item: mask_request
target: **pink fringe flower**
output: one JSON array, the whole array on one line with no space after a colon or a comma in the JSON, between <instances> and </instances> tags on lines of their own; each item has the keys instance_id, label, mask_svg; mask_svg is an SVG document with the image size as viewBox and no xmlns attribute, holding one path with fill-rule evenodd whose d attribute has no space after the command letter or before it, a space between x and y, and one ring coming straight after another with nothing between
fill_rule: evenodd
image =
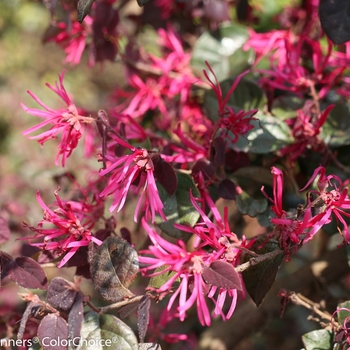
<instances>
[{"instance_id":1,"label":"pink fringe flower","mask_svg":"<svg viewBox=\"0 0 350 350\"><path fill-rule=\"evenodd\" d=\"M42 145L50 139L56 139L58 134L62 134L58 153L56 157L55 164L58 165L59 159L61 156L61 163L64 167L66 160L77 146L83 132L85 124L90 124L95 120L91 117L81 115L77 108L68 95L63 84L64 74L64 70L60 76L59 74L59 84L57 81L54 87L49 84L45 84L63 100L64 108L55 110L45 104L35 95L31 91L27 91L28 93L44 110L29 108L22 104L21 105L25 112L44 119L44 121L24 131L22 135L27 135L49 125L52 125L50 129L36 136L31 136L30 139L37 139L40 144Z\"/></svg>"}]
</instances>

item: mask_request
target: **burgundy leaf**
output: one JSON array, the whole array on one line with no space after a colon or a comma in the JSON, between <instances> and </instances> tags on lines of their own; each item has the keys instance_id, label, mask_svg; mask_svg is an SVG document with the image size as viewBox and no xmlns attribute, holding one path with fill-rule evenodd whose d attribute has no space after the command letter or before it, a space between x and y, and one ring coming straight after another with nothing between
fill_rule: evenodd
<instances>
[{"instance_id":1,"label":"burgundy leaf","mask_svg":"<svg viewBox=\"0 0 350 350\"><path fill-rule=\"evenodd\" d=\"M77 6L78 16L78 20L81 24L82 23L84 19L89 12L91 8L91 7L95 0L79 0Z\"/></svg>"},{"instance_id":2,"label":"burgundy leaf","mask_svg":"<svg viewBox=\"0 0 350 350\"><path fill-rule=\"evenodd\" d=\"M7 263L6 268L6 272L10 279L19 285L25 288L34 289L47 289L48 280L45 273L41 266L36 261L29 257L19 257Z\"/></svg>"},{"instance_id":3,"label":"burgundy leaf","mask_svg":"<svg viewBox=\"0 0 350 350\"><path fill-rule=\"evenodd\" d=\"M69 339L74 339L80 336L80 333L84 316L84 312L83 297L79 292L76 296L75 300L71 309L68 316L68 335Z\"/></svg>"},{"instance_id":4,"label":"burgundy leaf","mask_svg":"<svg viewBox=\"0 0 350 350\"><path fill-rule=\"evenodd\" d=\"M6 265L13 260L11 256L9 254L2 251L0 251L0 274L1 278L0 283L1 283L1 280L7 276L7 274ZM1 288L1 284L0 285Z\"/></svg>"},{"instance_id":5,"label":"burgundy leaf","mask_svg":"<svg viewBox=\"0 0 350 350\"><path fill-rule=\"evenodd\" d=\"M227 262L223 261L213 261L209 267L205 267L203 271L203 278L206 283L211 284L220 288L229 289L233 289L242 290L242 285L241 280L239 275L231 264Z\"/></svg>"},{"instance_id":6,"label":"burgundy leaf","mask_svg":"<svg viewBox=\"0 0 350 350\"><path fill-rule=\"evenodd\" d=\"M117 10L115 10L110 2L102 1L97 3L95 9L95 14L93 24L93 45L94 47L93 51L94 57L96 62L107 60L114 61L117 53L117 49L116 40L117 38L116 27L119 22L119 15Z\"/></svg>"},{"instance_id":7,"label":"burgundy leaf","mask_svg":"<svg viewBox=\"0 0 350 350\"><path fill-rule=\"evenodd\" d=\"M218 188L218 194L221 198L231 200L235 200L236 198L236 186L234 182L232 180L228 179L225 179L221 181Z\"/></svg>"},{"instance_id":8,"label":"burgundy leaf","mask_svg":"<svg viewBox=\"0 0 350 350\"><path fill-rule=\"evenodd\" d=\"M192 176L196 176L201 172L205 180L211 179L215 174L216 166L211 162L205 158L199 158L195 163L192 168Z\"/></svg>"},{"instance_id":9,"label":"burgundy leaf","mask_svg":"<svg viewBox=\"0 0 350 350\"><path fill-rule=\"evenodd\" d=\"M65 265L67 267L73 267L84 266L88 264L88 247L86 246L82 247L80 247L76 253L69 259Z\"/></svg>"},{"instance_id":10,"label":"burgundy leaf","mask_svg":"<svg viewBox=\"0 0 350 350\"><path fill-rule=\"evenodd\" d=\"M164 188L171 197L175 192L177 188L177 179L176 174L172 166L159 156L158 155L151 158L154 165L154 173L156 178L159 182Z\"/></svg>"},{"instance_id":11,"label":"burgundy leaf","mask_svg":"<svg viewBox=\"0 0 350 350\"><path fill-rule=\"evenodd\" d=\"M217 137L212 141L210 149L210 160L218 167L220 167L224 165L225 161L225 149L226 147L225 142L221 137Z\"/></svg>"},{"instance_id":12,"label":"burgundy leaf","mask_svg":"<svg viewBox=\"0 0 350 350\"><path fill-rule=\"evenodd\" d=\"M41 345L44 350L67 350L67 345L61 340L68 339L68 326L66 321L61 317L55 314L47 314L42 320L38 328L38 337L40 341Z\"/></svg>"},{"instance_id":13,"label":"burgundy leaf","mask_svg":"<svg viewBox=\"0 0 350 350\"><path fill-rule=\"evenodd\" d=\"M51 303L54 307L59 308L63 310L67 310L70 309L74 302L77 292L77 291L72 289L72 285L68 281L63 278L59 277L55 277L51 282L48 287L47 296L47 301Z\"/></svg>"},{"instance_id":14,"label":"burgundy leaf","mask_svg":"<svg viewBox=\"0 0 350 350\"><path fill-rule=\"evenodd\" d=\"M219 23L223 21L228 20L230 19L229 14L229 6L227 1L223 0L208 0L204 2L204 8L205 16L212 21Z\"/></svg>"},{"instance_id":15,"label":"burgundy leaf","mask_svg":"<svg viewBox=\"0 0 350 350\"><path fill-rule=\"evenodd\" d=\"M130 244L132 243L131 240L131 233L126 227L122 227L120 230L121 237L124 239Z\"/></svg>"},{"instance_id":16,"label":"burgundy leaf","mask_svg":"<svg viewBox=\"0 0 350 350\"><path fill-rule=\"evenodd\" d=\"M151 0L137 0L138 5L141 7L143 6Z\"/></svg>"},{"instance_id":17,"label":"burgundy leaf","mask_svg":"<svg viewBox=\"0 0 350 350\"><path fill-rule=\"evenodd\" d=\"M126 297L132 297L133 295L127 287L132 283L138 271L138 257L136 252L130 244L122 238L114 236L110 236L96 249L96 253L92 258L90 269L91 276L96 289L101 296L105 299L114 302L118 301Z\"/></svg>"},{"instance_id":18,"label":"burgundy leaf","mask_svg":"<svg viewBox=\"0 0 350 350\"><path fill-rule=\"evenodd\" d=\"M75 275L80 276L81 276L87 279L91 279L90 270L90 265L86 265L84 266L80 266L76 268L76 270Z\"/></svg>"},{"instance_id":19,"label":"burgundy leaf","mask_svg":"<svg viewBox=\"0 0 350 350\"><path fill-rule=\"evenodd\" d=\"M143 343L147 332L149 321L149 311L151 304L151 300L148 294L145 294L142 298L139 304L138 309L138 320L137 324L138 324L139 337L140 343Z\"/></svg>"},{"instance_id":20,"label":"burgundy leaf","mask_svg":"<svg viewBox=\"0 0 350 350\"><path fill-rule=\"evenodd\" d=\"M1 217L0 218L0 244L4 243L8 241L10 237L10 230L7 222L8 221Z\"/></svg>"},{"instance_id":21,"label":"burgundy leaf","mask_svg":"<svg viewBox=\"0 0 350 350\"><path fill-rule=\"evenodd\" d=\"M282 253L271 259L263 261L258 264L251 266L246 270L242 272L245 288L257 306L259 306L275 281L277 273L281 265L285 258L285 254ZM256 241L249 249L259 254L266 254L279 248L277 241L271 240L265 244L262 248L260 247L264 239ZM252 257L245 253L243 262L247 262Z\"/></svg>"}]
</instances>

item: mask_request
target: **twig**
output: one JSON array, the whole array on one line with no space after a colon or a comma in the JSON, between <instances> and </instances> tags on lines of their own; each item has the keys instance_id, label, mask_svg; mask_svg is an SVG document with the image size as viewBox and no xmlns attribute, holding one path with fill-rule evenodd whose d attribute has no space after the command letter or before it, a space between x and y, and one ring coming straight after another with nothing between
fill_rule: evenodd
<instances>
[{"instance_id":1,"label":"twig","mask_svg":"<svg viewBox=\"0 0 350 350\"><path fill-rule=\"evenodd\" d=\"M139 301L142 299L143 295L138 295L140 296L136 296L130 299L128 299L105 306L106 307L97 308L91 304L92 303L87 302L90 307L93 306L94 311L96 311L100 314L106 313L112 309L120 308L121 307L129 304L130 303L137 301Z\"/></svg>"},{"instance_id":2,"label":"twig","mask_svg":"<svg viewBox=\"0 0 350 350\"><path fill-rule=\"evenodd\" d=\"M249 261L238 266L234 269L238 272L242 272L249 268L251 266L257 265L258 264L266 260L272 259L279 255L283 253L283 251L279 249L273 251L256 257L252 257Z\"/></svg>"},{"instance_id":3,"label":"twig","mask_svg":"<svg viewBox=\"0 0 350 350\"><path fill-rule=\"evenodd\" d=\"M329 323L333 322L333 325L335 321L332 319L332 315L330 314L326 311L321 311L320 308L319 304L316 303L307 298L300 293L290 292L288 294L289 300L295 304L295 305L299 305L302 306L316 314L323 319L328 321Z\"/></svg>"}]
</instances>

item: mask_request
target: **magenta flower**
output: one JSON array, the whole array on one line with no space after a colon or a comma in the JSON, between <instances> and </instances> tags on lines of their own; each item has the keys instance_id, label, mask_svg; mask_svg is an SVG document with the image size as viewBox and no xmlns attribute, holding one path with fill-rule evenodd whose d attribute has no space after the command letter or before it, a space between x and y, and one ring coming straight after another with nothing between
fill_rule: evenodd
<instances>
[{"instance_id":1,"label":"magenta flower","mask_svg":"<svg viewBox=\"0 0 350 350\"><path fill-rule=\"evenodd\" d=\"M224 99L220 84L214 72L208 63L206 62L207 67L214 77L215 83L210 79L207 72L204 69L203 72L214 92L215 92L218 103L218 113L219 117L218 128L222 133L222 138L226 139L232 142L237 142L239 135L243 135L245 134L254 127L251 123L252 120L258 120L253 117L258 111L257 109L251 110L246 112L242 110L242 111L235 112L232 108L227 105L229 98L239 83L241 79L248 71L243 72L238 76L225 97ZM229 132L232 132L233 138L232 137Z\"/></svg>"},{"instance_id":2,"label":"magenta flower","mask_svg":"<svg viewBox=\"0 0 350 350\"><path fill-rule=\"evenodd\" d=\"M32 227L25 224L30 230L36 233L33 237L25 237L27 241L38 238L42 238L44 242L36 243L29 243L30 245L35 246L43 250L47 250L52 251L60 255L65 254L63 258L58 265L58 267L62 267L77 251L81 247L88 246L91 241L99 245L103 243L101 241L92 235L91 230L96 222L92 221L86 221L84 212L82 210L81 204L73 202L63 202L58 195L58 191L55 191L55 195L58 208L52 210L44 203L38 191L36 197L40 205L44 210L44 216L43 220L39 222L38 227ZM43 228L44 225L50 223L57 227L51 228Z\"/></svg>"},{"instance_id":3,"label":"magenta flower","mask_svg":"<svg viewBox=\"0 0 350 350\"><path fill-rule=\"evenodd\" d=\"M31 136L30 139L37 139L40 144L42 145L50 139L56 139L58 134L62 134L58 153L55 162L57 166L60 157L62 158L61 162L64 167L66 160L77 146L80 138L84 129L84 125L92 123L95 120L91 117L80 115L79 111L68 95L63 85L64 71L59 76L59 83L56 82L56 87L54 87L49 84L45 84L62 99L65 106L63 108L55 110L49 107L45 104L35 95L31 91L27 91L28 93L44 110L29 108L22 104L21 105L25 112L44 119L44 121L24 131L22 135L28 135L48 125L52 125L50 129L36 136Z\"/></svg>"},{"instance_id":4,"label":"magenta flower","mask_svg":"<svg viewBox=\"0 0 350 350\"><path fill-rule=\"evenodd\" d=\"M350 217L350 213L346 211L350 209L350 199L348 195L348 188L343 185L343 183L339 177L335 175L330 175L326 176L326 169L321 166L316 168L310 180L302 190L308 187L319 174L319 178L317 184L318 190L310 190L308 193L308 207L312 208L317 207L321 211L311 219L309 223L310 229L305 240L306 241L310 240L323 225L329 223L332 219L332 215L333 213L337 220L341 222L343 227L343 238L345 243L350 244L350 236L347 223L342 216Z\"/></svg>"},{"instance_id":5,"label":"magenta flower","mask_svg":"<svg viewBox=\"0 0 350 350\"><path fill-rule=\"evenodd\" d=\"M203 223L198 224L193 228L185 225L175 224L175 228L194 234L197 238L195 242L193 251L187 251L184 241L179 240L176 245L167 241L161 237L143 220L143 224L153 244L148 250L141 251L140 262L148 265L141 270L145 274L150 270L167 266L158 273L169 271L174 273L170 279L161 287L155 291L162 295L166 295L173 291L166 310L170 310L178 297L179 306L175 309L179 312L179 317L182 322L185 318L186 312L196 301L198 317L202 325L210 325L210 316L205 296L212 300L215 306L213 317L220 315L225 321L232 316L236 305L238 288L224 288L206 283L203 276L206 269L217 261L228 263L233 267L235 263L239 263L239 258L241 254L241 247L249 248L254 241L248 242L244 239L240 242L236 235L230 231L228 223L228 212L226 207L224 221L221 217L213 202L211 202L211 207L215 220L215 225L197 204L191 193L192 203L203 219ZM231 301L229 310L224 315L223 308L228 297ZM174 287L174 283L180 279L179 286ZM150 276L158 274L153 272Z\"/></svg>"},{"instance_id":6,"label":"magenta flower","mask_svg":"<svg viewBox=\"0 0 350 350\"><path fill-rule=\"evenodd\" d=\"M261 190L265 197L273 203L271 209L277 217L271 218L271 223L275 224L274 234L278 240L281 248L286 252L286 260L290 260L290 255L296 252L300 243L304 240L308 233L310 225L311 212L311 208L305 208L303 215L300 215L296 218L288 218L286 212L282 209L283 186L283 172L279 169L272 166L271 171L273 175L273 199L266 194L264 190L264 186L262 186Z\"/></svg>"},{"instance_id":7,"label":"magenta flower","mask_svg":"<svg viewBox=\"0 0 350 350\"><path fill-rule=\"evenodd\" d=\"M190 64L191 55L183 50L183 45L171 25L169 25L166 32L163 28L158 31L159 38L164 50L162 57L157 57L150 54L146 57L145 62L140 62L140 70L145 63L146 70L155 74L149 75L142 79L139 77L143 75L133 69L128 72L127 81L134 91L128 92L118 91L116 95L127 99L120 106L120 111L133 117L138 117L142 116L149 110L159 111L162 117L156 120L160 129L168 128L171 124L171 117L175 115L179 119L181 119L182 109L188 100L193 83L198 79L192 75Z\"/></svg>"},{"instance_id":8,"label":"magenta flower","mask_svg":"<svg viewBox=\"0 0 350 350\"><path fill-rule=\"evenodd\" d=\"M78 21L74 21L68 25L63 22L58 22L57 25L58 32L57 34L46 39L46 41L51 41L55 42L65 50L66 56L65 61L73 65L79 64L81 59L82 54L86 46L86 39L90 32L91 33L92 18L90 16L86 16L83 23L81 25Z\"/></svg>"},{"instance_id":9,"label":"magenta flower","mask_svg":"<svg viewBox=\"0 0 350 350\"><path fill-rule=\"evenodd\" d=\"M304 152L306 148L309 148L316 152L320 152L325 148L325 144L319 137L322 127L326 121L329 114L335 105L331 105L326 108L324 112L319 115L314 109L314 102L306 103L303 109L297 111L297 117L286 121L288 125L292 128L292 132L295 140L293 144L287 146L280 150L281 156L289 155L292 162L293 162Z\"/></svg>"},{"instance_id":10,"label":"magenta flower","mask_svg":"<svg viewBox=\"0 0 350 350\"><path fill-rule=\"evenodd\" d=\"M186 312L195 302L197 306L198 317L202 325L210 325L211 321L209 311L205 300L205 296L208 292L208 286L204 281L202 276L204 259L207 255L204 251L200 250L192 252L187 252L184 241L178 240L177 244L173 244L162 238L142 219L142 223L148 234L153 244L148 250L140 251L139 262L149 266L140 269L144 275L150 270L166 266L161 272L173 271L174 275L161 287L156 292L167 295L172 289L174 283L179 277L181 281L175 292L171 297L166 310L170 311L177 297L179 297L179 305L177 309L179 314L179 318L182 322L186 317ZM144 256L145 254L152 255L152 257ZM149 274L150 277L155 274Z\"/></svg>"},{"instance_id":11,"label":"magenta flower","mask_svg":"<svg viewBox=\"0 0 350 350\"><path fill-rule=\"evenodd\" d=\"M166 218L163 212L163 204L160 198L156 184L154 174L154 167L152 157L146 149L138 149L130 145L115 135L112 135L117 144L125 147L131 151L131 154L125 155L117 158L115 155L106 155L106 160L109 164L108 167L100 172L100 176L110 175L108 185L100 194L101 198L109 195L113 195L114 199L109 211L113 212L116 208L118 212L124 207L127 195L132 185L136 185L138 189L142 188L142 192L135 210L134 217L136 223L141 209L146 219L151 218L153 223L157 212L166 222Z\"/></svg>"},{"instance_id":12,"label":"magenta flower","mask_svg":"<svg viewBox=\"0 0 350 350\"><path fill-rule=\"evenodd\" d=\"M199 159L207 156L208 152L207 148L199 144L188 136L187 133L184 133L181 128L181 124L179 123L174 131L173 129L174 134L178 136L180 140L180 144L174 143L169 144L169 148L176 154L170 155L164 155L164 159L170 162L185 164L191 163Z\"/></svg>"},{"instance_id":13,"label":"magenta flower","mask_svg":"<svg viewBox=\"0 0 350 350\"><path fill-rule=\"evenodd\" d=\"M288 31L284 39L275 41L274 45L276 49L270 56L270 69L259 71L265 76L259 80L262 86L271 90L278 89L286 91L291 91L300 94L314 92L316 85L320 87L317 93L320 98L324 97L334 85L346 68L346 66L339 66L329 71L325 69L331 58L333 44L329 41L325 53L319 41L310 39L304 34L300 36L296 36L292 32ZM313 68L305 68L309 66Z\"/></svg>"}]
</instances>

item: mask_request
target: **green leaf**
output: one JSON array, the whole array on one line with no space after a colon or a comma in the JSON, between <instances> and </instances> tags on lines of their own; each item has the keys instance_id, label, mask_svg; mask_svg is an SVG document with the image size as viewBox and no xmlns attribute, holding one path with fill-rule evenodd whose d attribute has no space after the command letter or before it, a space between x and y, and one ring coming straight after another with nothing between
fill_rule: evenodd
<instances>
[{"instance_id":1,"label":"green leaf","mask_svg":"<svg viewBox=\"0 0 350 350\"><path fill-rule=\"evenodd\" d=\"M174 271L166 271L166 272L151 277L150 281L149 282L148 287L151 287L157 289L163 286L175 273ZM159 267L155 270L155 274L157 272L159 272L167 268L170 265L165 265L163 266ZM179 281L181 280L179 279L178 279Z\"/></svg>"},{"instance_id":2,"label":"green leaf","mask_svg":"<svg viewBox=\"0 0 350 350\"><path fill-rule=\"evenodd\" d=\"M345 310L341 310L337 313L338 317L338 321L342 326L346 318L349 318L350 316L350 301L346 301L339 304L338 304L337 308L341 308L348 309L349 311ZM347 321L349 322L350 320L348 319Z\"/></svg>"},{"instance_id":3,"label":"green leaf","mask_svg":"<svg viewBox=\"0 0 350 350\"><path fill-rule=\"evenodd\" d=\"M244 191L236 198L236 204L239 211L244 215L248 215L252 217L256 217L259 214L265 212L268 207L268 204L266 199L265 198L259 199L255 199L249 195L249 194Z\"/></svg>"},{"instance_id":4,"label":"green leaf","mask_svg":"<svg viewBox=\"0 0 350 350\"><path fill-rule=\"evenodd\" d=\"M270 289L275 280L278 271L284 259L284 254L282 253L273 258L268 260L263 261L256 265L251 266L246 270L242 272L244 283L249 294L257 306L259 306L263 300L265 296ZM263 242L261 240L257 240L250 249L260 255L268 253L274 251L278 248L278 242L271 240L264 245L260 250L259 247ZM246 253L244 257L244 262L248 261L252 257Z\"/></svg>"},{"instance_id":5,"label":"green leaf","mask_svg":"<svg viewBox=\"0 0 350 350\"><path fill-rule=\"evenodd\" d=\"M160 216L157 216L155 222L162 231L175 238L183 238L187 236L187 233L174 227L174 223L193 226L198 220L200 215L193 206L190 199L190 189L194 197L199 197L199 192L191 177L184 173L178 171L177 176L178 185L175 194L170 196L160 183L157 183L159 194L164 206L163 211L167 219L165 223Z\"/></svg>"},{"instance_id":6,"label":"green leaf","mask_svg":"<svg viewBox=\"0 0 350 350\"><path fill-rule=\"evenodd\" d=\"M81 332L81 338L80 345L75 350L138 350L138 342L133 330L118 318L112 315L100 315L93 311L89 311L84 317Z\"/></svg>"},{"instance_id":7,"label":"green leaf","mask_svg":"<svg viewBox=\"0 0 350 350\"><path fill-rule=\"evenodd\" d=\"M240 151L258 154L265 154L276 151L284 147L293 142L291 131L287 124L275 117L274 116L259 114L253 116L258 119L250 122L255 127L243 136L240 136L236 143L229 145L229 147Z\"/></svg>"},{"instance_id":8,"label":"green leaf","mask_svg":"<svg viewBox=\"0 0 350 350\"><path fill-rule=\"evenodd\" d=\"M350 144L350 104L342 101L337 103L330 113L322 129L321 133L321 137L325 142L327 144L332 147L336 147L348 145Z\"/></svg>"},{"instance_id":9,"label":"green leaf","mask_svg":"<svg viewBox=\"0 0 350 350\"><path fill-rule=\"evenodd\" d=\"M327 330L323 329L319 329L321 330L316 330L305 334L302 336L302 340L305 347L305 350L329 350L333 348L333 337L332 333Z\"/></svg>"},{"instance_id":10,"label":"green leaf","mask_svg":"<svg viewBox=\"0 0 350 350\"><path fill-rule=\"evenodd\" d=\"M249 36L246 27L236 24L232 24L228 26L223 26L214 32L205 32L200 36L195 45L193 51L191 64L196 72L196 70L200 74L203 69L207 69L204 61L208 61L215 73L219 81L223 80L231 76L237 75L248 68L253 61L254 57L253 50L243 51L242 48Z\"/></svg>"},{"instance_id":11,"label":"green leaf","mask_svg":"<svg viewBox=\"0 0 350 350\"><path fill-rule=\"evenodd\" d=\"M118 318L116 316L104 314L99 317L100 326L101 330L101 336L104 341L111 340L111 345L107 345L103 346L103 350L138 350L138 342L136 337L132 329L126 324Z\"/></svg>"},{"instance_id":12,"label":"green leaf","mask_svg":"<svg viewBox=\"0 0 350 350\"><path fill-rule=\"evenodd\" d=\"M278 119L283 120L291 118L296 117L296 112L297 110L302 108L304 104L305 101L302 99L292 95L286 95L288 96L283 96L279 98L274 99L273 103L272 104L272 114L278 118Z\"/></svg>"},{"instance_id":13,"label":"green leaf","mask_svg":"<svg viewBox=\"0 0 350 350\"><path fill-rule=\"evenodd\" d=\"M257 215L257 219L259 224L264 227L269 227L272 225L271 222L271 211L269 207L267 207L265 211Z\"/></svg>"},{"instance_id":14,"label":"green leaf","mask_svg":"<svg viewBox=\"0 0 350 350\"><path fill-rule=\"evenodd\" d=\"M80 345L75 350L103 350L101 339L101 335L99 321L99 317L97 313L92 310L84 315L84 319L82 325L80 334L81 338Z\"/></svg>"},{"instance_id":15,"label":"green leaf","mask_svg":"<svg viewBox=\"0 0 350 350\"><path fill-rule=\"evenodd\" d=\"M240 81L236 88L230 96L227 103L227 106L238 112L238 111L242 110L249 111L249 110L262 108L266 105L266 99L263 90L252 80L244 76ZM204 97L204 107L206 111L208 117L214 122L218 120L218 103L216 95L214 90L210 89L205 92ZM221 82L220 85L222 91L223 99L227 95L235 80L234 78L230 78Z\"/></svg>"}]
</instances>

